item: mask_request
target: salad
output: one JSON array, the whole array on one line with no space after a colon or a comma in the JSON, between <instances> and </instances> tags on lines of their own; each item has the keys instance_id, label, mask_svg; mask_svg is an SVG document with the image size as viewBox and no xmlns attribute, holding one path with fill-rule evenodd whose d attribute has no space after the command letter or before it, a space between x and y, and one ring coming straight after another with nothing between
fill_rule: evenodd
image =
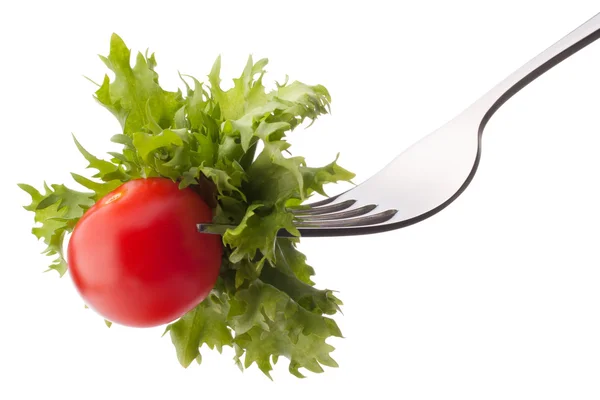
<instances>
[{"instance_id":1,"label":"salad","mask_svg":"<svg viewBox=\"0 0 600 400\"><path fill-rule=\"evenodd\" d=\"M93 172L71 175L78 188L61 184L44 184L41 190L26 184L18 185L32 197L25 209L33 212L35 225L31 232L46 244L45 254L51 258L49 269L63 276L67 271L86 305L111 323L138 328L165 325L182 366L187 367L194 361L201 362L201 348L221 350L225 347L234 348L234 361L242 371L254 364L268 376L281 356L289 361L289 373L302 378L301 368L319 374L324 366L337 367L328 338L343 336L334 319L342 303L330 290L316 288L312 278L315 272L297 246L300 239L290 211L314 194L324 195L325 184L351 180L355 175L338 165L337 158L325 166L309 167L302 156L292 156L286 135L306 121L312 121L329 112L331 98L325 86L286 81L268 92L263 83L267 58L255 62L251 56L231 89L222 90L220 76L221 58L217 58L205 82L180 74L184 90L168 91L160 87L155 56L138 53L132 66L131 51L116 33L111 38L109 55L101 58L114 77L105 76L95 92L95 99L118 119L123 130L109 139L122 146L120 152L111 152L106 159L95 157L75 137L73 142ZM233 226L222 235L197 232L197 223L214 222ZM276 237L280 228L288 231L292 237Z\"/></svg>"}]
</instances>

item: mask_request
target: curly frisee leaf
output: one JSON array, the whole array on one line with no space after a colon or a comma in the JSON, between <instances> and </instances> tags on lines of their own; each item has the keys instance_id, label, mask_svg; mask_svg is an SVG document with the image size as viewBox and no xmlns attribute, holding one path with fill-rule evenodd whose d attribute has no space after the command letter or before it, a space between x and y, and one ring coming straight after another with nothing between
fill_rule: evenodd
<instances>
[{"instance_id":1,"label":"curly frisee leaf","mask_svg":"<svg viewBox=\"0 0 600 400\"><path fill-rule=\"evenodd\" d=\"M45 253L53 258L48 268L62 275L69 269L63 254L63 239L93 204L125 182L138 178L165 177L179 183L180 188L192 187L214 209L214 221L234 226L223 235L224 254L219 279L210 296L166 328L182 366L187 367L194 361L201 362L202 347L219 350L229 347L235 352L234 361L242 370L254 364L269 378L275 363L282 357L289 359L289 372L298 377L304 377L301 369L320 374L324 366L337 367L331 355L334 348L326 341L343 335L332 317L338 315L342 303L331 290L314 288L315 271L297 248L298 238L276 238L279 229L285 229L295 236L299 236L287 206L300 204L314 194L326 195L324 188L328 183L349 182L355 175L338 165L338 156L329 164L321 167L308 166L304 157L289 155L291 144L286 136L306 120L312 122L329 111L331 97L325 86L286 81L268 92L263 84L268 60L249 58L241 74L227 91L221 87L221 57L217 58L204 83L190 76L180 75L186 90L169 91L160 86L155 55L138 53L134 58L122 39L115 34L111 37L109 55L101 58L114 77L106 75L95 93L96 100L117 118L123 130L109 139L122 146L120 151L108 153L107 160L94 156L75 138L75 145L94 173L72 173L73 180L86 191L80 191L61 185L44 185L42 192L27 184L19 185L32 199L25 209L34 213L33 234L47 245Z\"/></svg>"}]
</instances>

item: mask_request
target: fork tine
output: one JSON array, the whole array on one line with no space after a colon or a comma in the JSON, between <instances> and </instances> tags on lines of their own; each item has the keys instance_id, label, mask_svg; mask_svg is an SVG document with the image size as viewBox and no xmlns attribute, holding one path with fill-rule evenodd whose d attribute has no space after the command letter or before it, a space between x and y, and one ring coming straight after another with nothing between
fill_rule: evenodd
<instances>
[{"instance_id":1,"label":"fork tine","mask_svg":"<svg viewBox=\"0 0 600 400\"><path fill-rule=\"evenodd\" d=\"M356 203L356 200L350 199L341 202L323 206L317 207L313 207L306 209L302 208L296 209L290 209L291 212L297 216L310 215L316 215L335 212L344 210L350 207Z\"/></svg>"},{"instance_id":2,"label":"fork tine","mask_svg":"<svg viewBox=\"0 0 600 400\"><path fill-rule=\"evenodd\" d=\"M290 208L290 211L294 212L302 210L306 210L323 206L330 204L336 200L341 196L350 191L348 190L346 191L331 197L311 203L298 206L298 208Z\"/></svg>"},{"instance_id":3,"label":"fork tine","mask_svg":"<svg viewBox=\"0 0 600 400\"><path fill-rule=\"evenodd\" d=\"M300 221L295 224L299 228L333 228L366 226L373 225L385 222L391 219L399 210L390 209L385 211L378 213L360 217L336 220L312 221Z\"/></svg>"},{"instance_id":4,"label":"fork tine","mask_svg":"<svg viewBox=\"0 0 600 400\"><path fill-rule=\"evenodd\" d=\"M305 205L303 206L306 207L318 207L326 205L331 203L337 199L340 195L336 195L336 196L331 197L318 201Z\"/></svg>"},{"instance_id":5,"label":"fork tine","mask_svg":"<svg viewBox=\"0 0 600 400\"><path fill-rule=\"evenodd\" d=\"M369 213L375 209L378 205L372 204L364 206L358 208L344 211L326 214L304 214L296 215L295 219L298 221L305 222L319 220L334 220L339 219L350 218L364 215Z\"/></svg>"}]
</instances>

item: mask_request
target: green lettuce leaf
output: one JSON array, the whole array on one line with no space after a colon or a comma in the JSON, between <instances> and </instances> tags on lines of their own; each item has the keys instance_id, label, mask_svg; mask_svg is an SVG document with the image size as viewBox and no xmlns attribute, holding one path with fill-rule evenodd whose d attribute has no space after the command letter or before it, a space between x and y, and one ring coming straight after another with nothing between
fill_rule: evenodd
<instances>
[{"instance_id":1,"label":"green lettuce leaf","mask_svg":"<svg viewBox=\"0 0 600 400\"><path fill-rule=\"evenodd\" d=\"M236 360L240 361L243 353L244 357L243 367L247 368L254 363L269 377L272 369L271 360L284 356L290 360L289 369L291 373L299 377L304 377L299 371L300 367L316 373L324 372L321 365L333 367L338 366L329 354L335 349L325 341L330 337L342 337L341 332L334 320L311 312L300 306L285 292L256 279L247 289L239 290L232 302L231 322L235 331Z\"/></svg>"},{"instance_id":2,"label":"green lettuce leaf","mask_svg":"<svg viewBox=\"0 0 600 400\"><path fill-rule=\"evenodd\" d=\"M109 139L123 147L105 160L92 155L75 139L75 145L93 173L72 173L73 180L87 191L78 191L62 185L45 185L42 192L27 184L19 185L32 199L25 208L34 214L33 234L47 245L45 252L52 259L49 269L64 274L68 268L63 253L64 238L89 208L124 182L151 177L165 177L179 183L181 189L191 189L198 193L214 211L213 222L229 226L222 236L224 254L218 283L207 299L166 327L181 365L187 368L195 359L199 364L203 347L220 351L230 346L235 354L234 361L242 370L254 364L268 376L281 356L288 359L290 373L303 378L301 369L320 374L325 366L336 367L329 339L343 337L333 317L339 315L341 303L332 290L316 288L313 279L315 270L296 246L300 239L289 207L299 205L315 194L325 195L326 184L351 180L355 175L339 165L337 155L331 163L320 167L308 166L304 157L291 154L291 145L287 135L306 121L312 122L329 112L331 97L325 86L286 80L268 92L264 84L268 60L249 57L243 71L227 91L221 88L221 57L216 58L205 84L190 75L180 75L185 90L169 91L160 86L154 55L138 53L132 61L132 52L116 34L111 37L109 55L101 58L114 77L106 75L95 93L96 99L118 119L123 130ZM294 237L282 239L276 235L281 230L287 230Z\"/></svg>"},{"instance_id":3,"label":"green lettuce leaf","mask_svg":"<svg viewBox=\"0 0 600 400\"><path fill-rule=\"evenodd\" d=\"M116 116L123 128L123 134L131 134L135 132L151 130L151 125L156 124L160 127L167 128L171 126L175 113L183 104L182 91L172 92L163 90L158 83L158 75L154 70L156 63L155 57L137 53L135 65L131 67L131 51L126 46L123 40L117 35L113 33L110 44L110 54L106 57L101 56L102 61L115 74L115 79L111 83L110 78L106 75L101 86L96 92L96 99Z\"/></svg>"},{"instance_id":4,"label":"green lettuce leaf","mask_svg":"<svg viewBox=\"0 0 600 400\"><path fill-rule=\"evenodd\" d=\"M48 270L55 270L62 276L67 270L67 264L63 254L63 242L66 233L71 232L76 223L86 210L94 204L93 194L76 191L68 188L63 185L44 185L45 190L43 194L33 187L25 183L18 186L31 196L31 203L23 208L36 214L34 218L36 225L31 232L39 239L43 241L47 246L43 253L54 258Z\"/></svg>"},{"instance_id":5,"label":"green lettuce leaf","mask_svg":"<svg viewBox=\"0 0 600 400\"><path fill-rule=\"evenodd\" d=\"M227 321L229 310L229 306L225 293L212 293L211 295L191 311L187 313L177 321L167 326L165 333L169 332L173 343L175 346L178 359L182 366L187 367L195 360L201 361L200 352L200 348L204 345L211 349L215 348L221 353L223 346L233 346L233 337Z\"/></svg>"}]
</instances>

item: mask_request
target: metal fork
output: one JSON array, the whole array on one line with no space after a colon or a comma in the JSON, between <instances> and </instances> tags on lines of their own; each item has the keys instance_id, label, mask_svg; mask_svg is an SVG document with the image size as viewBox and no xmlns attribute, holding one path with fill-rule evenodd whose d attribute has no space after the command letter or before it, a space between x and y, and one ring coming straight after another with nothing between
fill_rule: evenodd
<instances>
[{"instance_id":1,"label":"metal fork","mask_svg":"<svg viewBox=\"0 0 600 400\"><path fill-rule=\"evenodd\" d=\"M292 210L295 220L295 224L303 237L346 236L379 233L409 226L432 216L445 208L464 192L476 173L481 154L481 137L486 124L497 110L516 93L545 72L593 42L600 37L600 12L527 63L491 90L454 119L408 148L376 174L359 185L339 195ZM198 224L199 232L222 233L229 226L210 224ZM288 231L281 229L277 236L290 236Z\"/></svg>"}]
</instances>

